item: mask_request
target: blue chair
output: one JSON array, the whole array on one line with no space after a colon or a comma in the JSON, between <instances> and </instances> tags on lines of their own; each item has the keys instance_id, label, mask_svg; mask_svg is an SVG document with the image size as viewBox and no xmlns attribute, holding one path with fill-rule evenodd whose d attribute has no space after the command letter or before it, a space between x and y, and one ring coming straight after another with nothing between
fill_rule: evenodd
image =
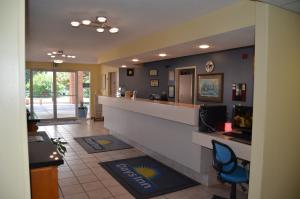
<instances>
[{"instance_id":1,"label":"blue chair","mask_svg":"<svg viewBox=\"0 0 300 199\"><path fill-rule=\"evenodd\" d=\"M235 154L231 148L227 145L222 143L215 140L212 140L213 150L213 166L217 171L219 180L226 183L230 183L231 185L230 199L236 199L236 184L244 183L248 183L249 181L249 177L248 170L244 167L238 164L237 162L237 158ZM217 199L222 197L214 196L213 199Z\"/></svg>"}]
</instances>

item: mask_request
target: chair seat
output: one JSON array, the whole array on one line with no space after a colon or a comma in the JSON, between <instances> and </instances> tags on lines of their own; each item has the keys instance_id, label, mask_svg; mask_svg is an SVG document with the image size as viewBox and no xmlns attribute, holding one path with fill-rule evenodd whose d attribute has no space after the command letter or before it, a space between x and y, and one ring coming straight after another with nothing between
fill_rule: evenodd
<instances>
[{"instance_id":1,"label":"chair seat","mask_svg":"<svg viewBox=\"0 0 300 199\"><path fill-rule=\"evenodd\" d=\"M230 183L244 183L249 181L248 175L248 171L244 168L238 165L235 170L231 173L220 173L220 176L223 181Z\"/></svg>"}]
</instances>

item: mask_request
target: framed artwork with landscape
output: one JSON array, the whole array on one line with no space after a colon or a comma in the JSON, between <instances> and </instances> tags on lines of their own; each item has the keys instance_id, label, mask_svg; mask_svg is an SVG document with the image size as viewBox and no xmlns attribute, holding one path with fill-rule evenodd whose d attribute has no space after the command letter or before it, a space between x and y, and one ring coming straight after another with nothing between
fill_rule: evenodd
<instances>
[{"instance_id":1,"label":"framed artwork with landscape","mask_svg":"<svg viewBox=\"0 0 300 199\"><path fill-rule=\"evenodd\" d=\"M157 79L154 79L150 80L150 87L159 87L159 80Z\"/></svg>"},{"instance_id":2,"label":"framed artwork with landscape","mask_svg":"<svg viewBox=\"0 0 300 199\"><path fill-rule=\"evenodd\" d=\"M215 74L199 74L197 80L197 93L198 99L199 101L210 102L223 102L223 73L217 73Z\"/></svg>"}]
</instances>

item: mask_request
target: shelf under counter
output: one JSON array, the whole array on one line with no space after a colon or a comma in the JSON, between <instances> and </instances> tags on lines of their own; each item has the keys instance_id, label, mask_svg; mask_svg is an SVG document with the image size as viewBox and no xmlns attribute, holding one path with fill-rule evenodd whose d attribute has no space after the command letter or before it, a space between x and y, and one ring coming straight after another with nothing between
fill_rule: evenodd
<instances>
[{"instance_id":1,"label":"shelf under counter","mask_svg":"<svg viewBox=\"0 0 300 199\"><path fill-rule=\"evenodd\" d=\"M238 158L249 161L251 160L251 145L231 140L232 137L224 135L222 134L225 132L206 133L197 131L193 131L192 136L192 142L206 148L211 149L212 149L212 140L216 140L225 144L232 148Z\"/></svg>"}]
</instances>

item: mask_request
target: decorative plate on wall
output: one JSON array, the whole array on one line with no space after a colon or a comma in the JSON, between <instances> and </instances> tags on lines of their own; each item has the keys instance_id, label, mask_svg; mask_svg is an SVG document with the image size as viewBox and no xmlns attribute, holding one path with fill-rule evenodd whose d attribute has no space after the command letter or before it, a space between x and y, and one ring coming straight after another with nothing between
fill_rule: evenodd
<instances>
[{"instance_id":1,"label":"decorative plate on wall","mask_svg":"<svg viewBox=\"0 0 300 199\"><path fill-rule=\"evenodd\" d=\"M213 72L214 68L214 64L213 61L210 60L206 62L205 68L206 72Z\"/></svg>"},{"instance_id":2,"label":"decorative plate on wall","mask_svg":"<svg viewBox=\"0 0 300 199\"><path fill-rule=\"evenodd\" d=\"M133 68L129 68L128 70L127 68L127 76L134 76L134 69Z\"/></svg>"}]
</instances>

